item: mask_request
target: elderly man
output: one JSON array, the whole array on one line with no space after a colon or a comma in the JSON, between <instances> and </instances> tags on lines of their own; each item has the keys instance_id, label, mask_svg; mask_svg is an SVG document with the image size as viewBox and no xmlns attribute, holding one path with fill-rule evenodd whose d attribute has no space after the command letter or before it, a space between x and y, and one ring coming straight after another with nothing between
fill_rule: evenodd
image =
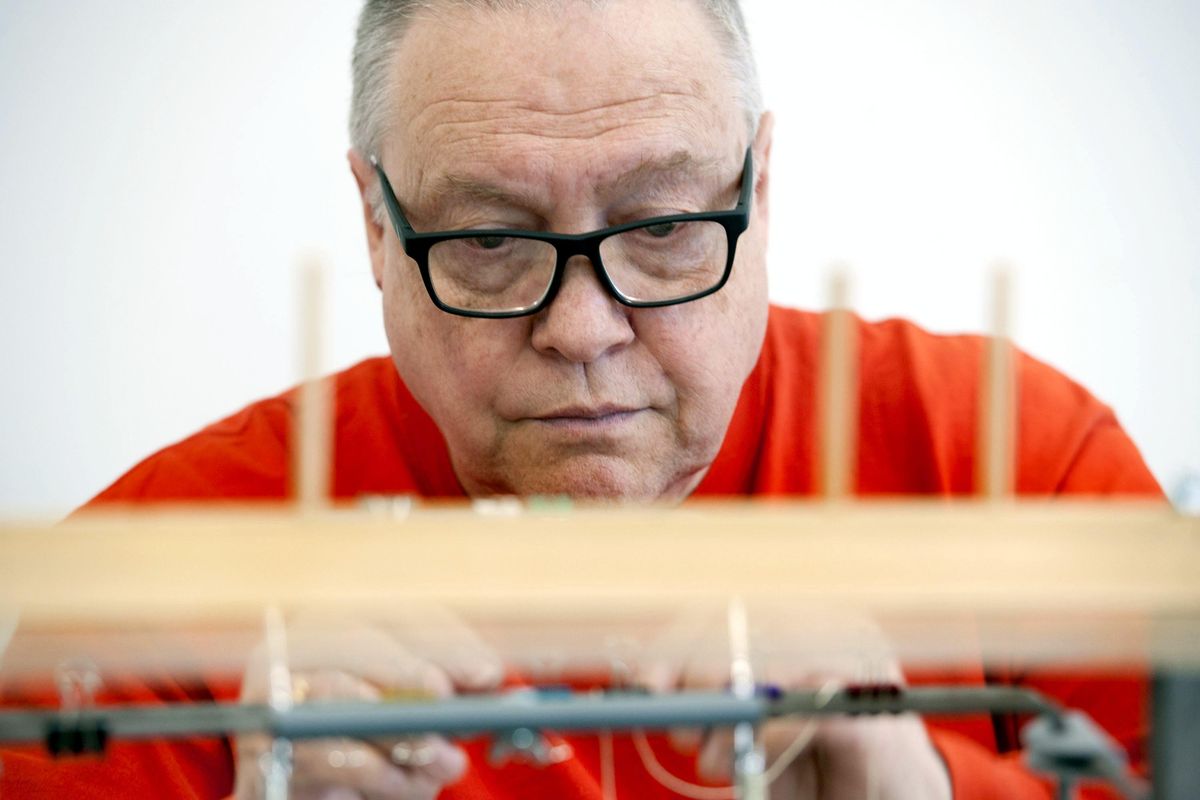
<instances>
[{"instance_id":1,"label":"elderly man","mask_svg":"<svg viewBox=\"0 0 1200 800\"><path fill-rule=\"evenodd\" d=\"M380 289L392 359L369 360L337 376L335 494L404 493L444 497L548 494L676 502L693 495L801 495L811 492L812 410L818 325L813 315L768 306L765 267L773 122L762 106L737 0L367 1L357 35L351 164L362 198L374 279ZM862 324L859 493L970 493L979 340L932 337L907 323ZM835 720L822 726L808 752L772 787L772 798L862 798L870 775L885 798L1049 797L1045 788L1002 751L1014 749L1010 720L949 732L904 716L864 726ZM303 798L600 798L596 743L580 738L573 759L545 770L499 769L442 741L431 741L420 761L399 758L377 743L308 743L298 748L294 786ZM1157 493L1157 486L1109 411L1070 381L1028 358L1020 360L1021 403L1039 412L1021 418L1018 489L1024 493ZM98 497L96 502L285 496L291 395L264 401L146 460ZM234 786L234 758L224 743L127 747L81 775L31 759L8 759L9 796L111 796L120 788L146 796L221 797ZM1096 711L1116 736L1135 737L1140 709L1136 683L1114 681L1095 688L1060 680L1056 689ZM657 742L661 756L690 779L720 779L728 767L728 742L717 735L706 744ZM626 739L618 737L618 797L677 797L642 770ZM322 689L329 694L372 695L386 680L345 674ZM236 792L245 798L259 795L254 743L244 743ZM425 680L443 694L469 681L426 665ZM768 732L767 747L776 752L790 740L787 730Z\"/></svg>"}]
</instances>

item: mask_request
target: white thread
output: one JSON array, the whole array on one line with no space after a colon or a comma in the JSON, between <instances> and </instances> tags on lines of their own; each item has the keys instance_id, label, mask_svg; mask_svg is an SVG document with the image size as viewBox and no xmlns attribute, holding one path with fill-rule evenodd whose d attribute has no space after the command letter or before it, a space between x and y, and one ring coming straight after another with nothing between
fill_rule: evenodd
<instances>
[{"instance_id":1,"label":"white thread","mask_svg":"<svg viewBox=\"0 0 1200 800\"><path fill-rule=\"evenodd\" d=\"M765 763L757 727L748 721L735 724L733 731L733 752L735 781L739 800L767 800L764 767ZM728 610L728 628L730 652L730 685L733 696L746 701L754 698L756 686L750 659L749 630L745 605L741 598L736 596L730 599Z\"/></svg>"},{"instance_id":2,"label":"white thread","mask_svg":"<svg viewBox=\"0 0 1200 800\"><path fill-rule=\"evenodd\" d=\"M727 618L731 659L731 688L734 695L740 697L753 697L755 689L749 654L749 629L745 605L739 596L731 599L727 611ZM736 800L737 792L734 786L712 787L699 785L686 781L671 773L660 763L642 730L633 730L632 739L641 761L648 774L661 785L675 793L694 800ZM768 786L780 777L811 742L818 730L818 720L813 717L808 719L795 738L763 773L763 780ZM822 687L817 696L818 707L825 705L841 685L837 682L831 681Z\"/></svg>"},{"instance_id":3,"label":"white thread","mask_svg":"<svg viewBox=\"0 0 1200 800\"><path fill-rule=\"evenodd\" d=\"M615 767L615 761L612 730L605 730L599 735L601 791L602 800L616 800Z\"/></svg>"},{"instance_id":4,"label":"white thread","mask_svg":"<svg viewBox=\"0 0 1200 800\"><path fill-rule=\"evenodd\" d=\"M816 718L809 718L803 727L792 742L770 765L764 774L766 782L769 785L779 778L811 742L816 735L818 724Z\"/></svg>"},{"instance_id":5,"label":"white thread","mask_svg":"<svg viewBox=\"0 0 1200 800\"><path fill-rule=\"evenodd\" d=\"M631 737L644 768L656 781L671 791L694 800L730 800L735 797L734 786L712 787L691 783L669 772L658 760L643 730L633 730ZM779 778L811 742L815 736L818 725L816 718L810 718L792 742L770 765L764 773L765 781L769 785Z\"/></svg>"},{"instance_id":6,"label":"white thread","mask_svg":"<svg viewBox=\"0 0 1200 800\"><path fill-rule=\"evenodd\" d=\"M709 787L691 783L672 774L659 762L642 730L633 730L632 739L643 765L651 776L664 787L678 794L693 800L734 800L735 795L733 786Z\"/></svg>"}]
</instances>

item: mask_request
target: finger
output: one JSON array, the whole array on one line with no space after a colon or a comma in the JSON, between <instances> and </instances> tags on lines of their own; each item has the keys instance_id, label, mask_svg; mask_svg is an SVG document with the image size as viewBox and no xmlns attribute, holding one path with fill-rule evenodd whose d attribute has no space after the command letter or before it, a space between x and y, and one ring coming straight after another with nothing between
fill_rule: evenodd
<instances>
[{"instance_id":1,"label":"finger","mask_svg":"<svg viewBox=\"0 0 1200 800\"><path fill-rule=\"evenodd\" d=\"M324 660L311 656L291 663L291 686L294 699L300 702L311 699L445 698L454 695L453 686L448 676L436 666L409 653L394 643L377 642L372 645L372 654L364 657L361 637L356 643L358 651L353 653L344 640L327 639L322 642ZM243 681L242 696L243 701L260 700L268 696L270 681L266 661L259 660L248 667ZM312 642L305 642L306 649L313 647Z\"/></svg>"},{"instance_id":2,"label":"finger","mask_svg":"<svg viewBox=\"0 0 1200 800\"><path fill-rule=\"evenodd\" d=\"M504 678L503 661L460 616L444 606L422 604L407 607L402 611L393 613L384 623L416 654L438 665L447 675L455 687L471 691L481 691L496 688Z\"/></svg>"},{"instance_id":3,"label":"finger","mask_svg":"<svg viewBox=\"0 0 1200 800\"><path fill-rule=\"evenodd\" d=\"M654 693L666 693L678 691L693 691L718 690L728 685L730 680L728 660L707 656L704 652L691 655L692 660L685 663L681 661L658 660L645 664L639 672L639 679L645 688ZM700 727L676 727L668 729L666 738L669 745L678 752L690 755L697 755L704 741L707 729Z\"/></svg>"},{"instance_id":4,"label":"finger","mask_svg":"<svg viewBox=\"0 0 1200 800\"><path fill-rule=\"evenodd\" d=\"M296 743L294 748L292 788L295 792L315 796L334 788L354 791L371 800L420 800L434 797L440 785L428 775L414 773L393 764L377 749L365 743L350 739L325 739Z\"/></svg>"},{"instance_id":5,"label":"finger","mask_svg":"<svg viewBox=\"0 0 1200 800\"><path fill-rule=\"evenodd\" d=\"M666 739L669 745L678 752L688 755L698 755L706 734L706 729L698 727L688 727L686 728L672 728L668 730Z\"/></svg>"},{"instance_id":6,"label":"finger","mask_svg":"<svg viewBox=\"0 0 1200 800\"><path fill-rule=\"evenodd\" d=\"M417 655L385 631L358 623L335 622L322 625L310 620L306 626L291 637L290 666L293 670L317 668L338 669L358 675L377 686L386 693L415 693L439 698L453 695L453 684L443 671Z\"/></svg>"},{"instance_id":7,"label":"finger","mask_svg":"<svg viewBox=\"0 0 1200 800\"><path fill-rule=\"evenodd\" d=\"M730 685L731 677L729 660L727 656L723 660L719 657L707 658L698 658L688 663L682 673L679 682L679 689L687 691L708 691L725 689Z\"/></svg>"},{"instance_id":8,"label":"finger","mask_svg":"<svg viewBox=\"0 0 1200 800\"><path fill-rule=\"evenodd\" d=\"M772 764L786 753L795 750L795 757L812 751L821 729L821 722L815 718L799 719L795 718L769 720L761 729L760 740L768 765Z\"/></svg>"},{"instance_id":9,"label":"finger","mask_svg":"<svg viewBox=\"0 0 1200 800\"><path fill-rule=\"evenodd\" d=\"M682 671L680 666L663 661L642 666L637 678L639 685L654 694L664 694L679 690L682 679ZM666 739L669 745L678 752L688 755L697 755L705 733L705 727L674 727L667 730Z\"/></svg>"},{"instance_id":10,"label":"finger","mask_svg":"<svg viewBox=\"0 0 1200 800\"><path fill-rule=\"evenodd\" d=\"M459 779L467 767L467 759L461 750L440 736L371 738L370 742L397 766L425 772L439 783L447 783ZM374 700L381 696L376 687L342 671L325 670L293 677L296 689L303 687L309 693L305 699L310 702L331 699L351 699Z\"/></svg>"},{"instance_id":11,"label":"finger","mask_svg":"<svg viewBox=\"0 0 1200 800\"><path fill-rule=\"evenodd\" d=\"M644 688L649 692L658 694L670 692L677 690L682 668L678 663L661 660L640 665L634 674L634 681L636 685Z\"/></svg>"},{"instance_id":12,"label":"finger","mask_svg":"<svg viewBox=\"0 0 1200 800\"><path fill-rule=\"evenodd\" d=\"M294 674L292 680L293 700L298 703L337 699L346 700L377 700L382 696L379 688L364 680L343 670L326 669Z\"/></svg>"},{"instance_id":13,"label":"finger","mask_svg":"<svg viewBox=\"0 0 1200 800\"><path fill-rule=\"evenodd\" d=\"M392 763L408 770L413 773L421 773L440 785L452 783L460 779L467 769L468 761L462 749L439 736L431 735L419 737L407 737L389 742L385 751Z\"/></svg>"},{"instance_id":14,"label":"finger","mask_svg":"<svg viewBox=\"0 0 1200 800\"><path fill-rule=\"evenodd\" d=\"M797 744L805 746L799 753L791 754L791 763L805 765L798 772L811 773L810 759L796 760L800 755L812 751L812 742L818 730L806 721L781 720L769 722L761 731L761 740L767 765L771 766ZM733 733L732 728L724 727L710 730L700 746L696 764L698 777L710 782L727 782L732 778L733 754ZM814 775L805 774L800 782L807 784L812 782Z\"/></svg>"},{"instance_id":15,"label":"finger","mask_svg":"<svg viewBox=\"0 0 1200 800\"><path fill-rule=\"evenodd\" d=\"M405 800L417 800L426 796L432 797L445 785L459 780L467 769L468 759L461 749L438 736L391 740L385 748L378 742L371 743L345 738L316 740L296 743L293 750L292 789L294 798L322 798L339 793L358 799L362 797L401 797ZM260 798L265 765L263 758L273 743L269 736L257 734L238 737L238 798ZM398 754L408 754L402 758L394 758Z\"/></svg>"},{"instance_id":16,"label":"finger","mask_svg":"<svg viewBox=\"0 0 1200 800\"><path fill-rule=\"evenodd\" d=\"M699 653L709 649L708 645L717 639L721 631L720 616L713 608L703 607L690 609L674 619L653 637L633 665L633 679L637 685L643 686L652 691L673 691L678 688L678 682L684 666Z\"/></svg>"},{"instance_id":17,"label":"finger","mask_svg":"<svg viewBox=\"0 0 1200 800\"><path fill-rule=\"evenodd\" d=\"M363 800L362 795L355 790L343 787L333 787L323 791L316 796L316 800ZM297 797L293 800L308 800L305 798L301 797Z\"/></svg>"},{"instance_id":18,"label":"finger","mask_svg":"<svg viewBox=\"0 0 1200 800\"><path fill-rule=\"evenodd\" d=\"M639 664L633 678L635 684L654 694L665 694L678 690L682 672L681 666L676 662L663 659ZM679 752L690 755L697 754L703 734L703 728L692 728L678 727L668 729L666 739L669 745Z\"/></svg>"},{"instance_id":19,"label":"finger","mask_svg":"<svg viewBox=\"0 0 1200 800\"><path fill-rule=\"evenodd\" d=\"M712 730L700 749L697 759L697 775L704 780L711 782L726 782L731 779L733 750L732 745L732 730L728 728L718 728Z\"/></svg>"},{"instance_id":20,"label":"finger","mask_svg":"<svg viewBox=\"0 0 1200 800\"><path fill-rule=\"evenodd\" d=\"M454 696L455 692L453 681L441 668L423 659L408 656L385 663L376 664L371 667L364 667L364 677L381 687L381 698L394 700L415 699L443 699Z\"/></svg>"}]
</instances>

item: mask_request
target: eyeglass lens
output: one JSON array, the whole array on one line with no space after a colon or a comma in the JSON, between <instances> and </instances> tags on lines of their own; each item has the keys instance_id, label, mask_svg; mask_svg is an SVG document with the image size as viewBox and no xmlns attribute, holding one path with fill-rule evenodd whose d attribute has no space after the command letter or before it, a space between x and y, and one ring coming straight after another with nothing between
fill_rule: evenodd
<instances>
[{"instance_id":1,"label":"eyeglass lens","mask_svg":"<svg viewBox=\"0 0 1200 800\"><path fill-rule=\"evenodd\" d=\"M615 288L628 300L636 302L666 302L703 292L719 284L726 266L728 242L724 225L714 221L658 222L608 236L600 243L601 265ZM512 236L484 236L441 241L430 248L428 262L431 283L437 296L446 306L473 311L518 311L536 306L550 289L558 256L553 243Z\"/></svg>"}]
</instances>

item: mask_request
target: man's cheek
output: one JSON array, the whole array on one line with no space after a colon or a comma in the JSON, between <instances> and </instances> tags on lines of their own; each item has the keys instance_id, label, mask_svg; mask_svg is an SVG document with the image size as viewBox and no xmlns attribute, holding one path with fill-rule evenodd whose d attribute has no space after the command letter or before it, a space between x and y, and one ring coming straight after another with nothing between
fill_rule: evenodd
<instances>
[{"instance_id":1,"label":"man's cheek","mask_svg":"<svg viewBox=\"0 0 1200 800\"><path fill-rule=\"evenodd\" d=\"M698 301L635 312L634 321L635 332L642 343L654 353L671 354L692 352L693 357L700 358L704 355L699 351L700 343L707 340L712 333L708 328L717 306L709 302L718 296L711 295Z\"/></svg>"},{"instance_id":2,"label":"man's cheek","mask_svg":"<svg viewBox=\"0 0 1200 800\"><path fill-rule=\"evenodd\" d=\"M728 354L740 344L742 328L736 319L731 318L729 304L718 299L719 294L692 303L664 308L665 313L646 327L644 340L656 355L660 363L669 374L682 377L689 374L701 379L728 366Z\"/></svg>"},{"instance_id":3,"label":"man's cheek","mask_svg":"<svg viewBox=\"0 0 1200 800\"><path fill-rule=\"evenodd\" d=\"M443 385L442 392L449 395L448 402L457 407L459 412L490 417L494 414L497 400L505 393L507 382L520 380L518 359L511 342L498 331L487 330L489 321L464 320L468 325L467 329L457 325L438 332L436 362L430 365L436 369ZM469 323L484 323L471 328Z\"/></svg>"},{"instance_id":4,"label":"man's cheek","mask_svg":"<svg viewBox=\"0 0 1200 800\"><path fill-rule=\"evenodd\" d=\"M443 324L432 335L436 336L447 365L463 371L469 376L478 376L481 380L490 375L503 374L513 368L523 346L519 332L513 324L517 320L500 320L476 319L443 314Z\"/></svg>"}]
</instances>

